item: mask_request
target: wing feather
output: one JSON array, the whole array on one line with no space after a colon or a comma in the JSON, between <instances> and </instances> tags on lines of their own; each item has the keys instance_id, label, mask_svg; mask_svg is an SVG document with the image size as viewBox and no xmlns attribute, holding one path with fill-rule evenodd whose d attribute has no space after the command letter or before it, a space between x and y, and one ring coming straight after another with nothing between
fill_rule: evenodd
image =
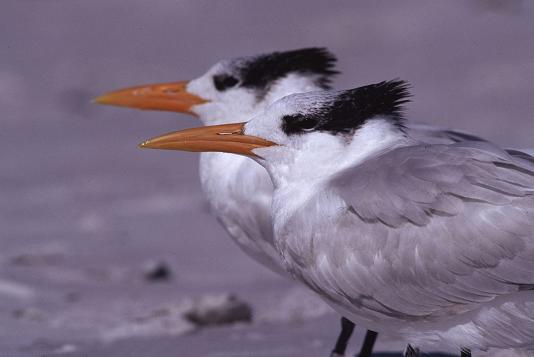
<instances>
[{"instance_id":1,"label":"wing feather","mask_svg":"<svg viewBox=\"0 0 534 357\"><path fill-rule=\"evenodd\" d=\"M381 312L385 315L394 314L415 318L441 315L445 310L459 312L469 310L500 295L513 293L534 286L534 159L522 152L508 153L484 142L462 143L448 145L423 145L396 149L347 170L333 179L330 186L345 200L350 217L343 217L339 234L347 241L337 247L354 247L350 251L345 249L342 262L333 267L332 261L323 263L326 268L317 270L313 279L334 287L339 294L355 300L367 309ZM367 299L363 298L362 292L366 292Z\"/></svg>"}]
</instances>

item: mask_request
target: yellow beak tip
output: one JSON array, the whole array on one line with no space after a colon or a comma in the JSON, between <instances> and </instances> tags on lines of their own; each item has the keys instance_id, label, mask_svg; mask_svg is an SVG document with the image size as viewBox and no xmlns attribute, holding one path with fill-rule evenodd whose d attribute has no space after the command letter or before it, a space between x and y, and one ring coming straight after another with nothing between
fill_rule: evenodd
<instances>
[{"instance_id":1,"label":"yellow beak tip","mask_svg":"<svg viewBox=\"0 0 534 357\"><path fill-rule=\"evenodd\" d=\"M144 141L139 144L138 143L138 147L143 149L144 148L148 148L148 144L151 142L149 140L145 140L147 141Z\"/></svg>"},{"instance_id":2,"label":"yellow beak tip","mask_svg":"<svg viewBox=\"0 0 534 357\"><path fill-rule=\"evenodd\" d=\"M92 99L91 102L91 103L96 104L108 104L107 99L106 101L107 97L105 96L99 96L97 97Z\"/></svg>"}]
</instances>

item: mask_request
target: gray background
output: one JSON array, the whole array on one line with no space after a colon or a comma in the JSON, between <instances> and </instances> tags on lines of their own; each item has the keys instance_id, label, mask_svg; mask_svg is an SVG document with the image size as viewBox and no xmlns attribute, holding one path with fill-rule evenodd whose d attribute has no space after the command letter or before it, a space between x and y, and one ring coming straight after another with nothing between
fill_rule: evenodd
<instances>
[{"instance_id":1,"label":"gray background","mask_svg":"<svg viewBox=\"0 0 534 357\"><path fill-rule=\"evenodd\" d=\"M415 95L407 116L411 119L469 131L508 146L523 147L534 146L534 1L297 1L45 0L1 0L0 13L0 353L27 354L70 352L75 355L156 355L161 356L326 355L337 332L337 318L304 291L264 270L237 250L207 211L199 189L196 154L139 150L135 144L157 134L199 124L185 115L136 111L92 105L91 98L108 90L144 83L190 79L203 73L210 65L223 58L310 46L328 46L338 57L341 74L334 83L340 89L393 78L411 81ZM221 292L233 292L253 305L257 319L253 325L211 329L183 335L190 327L177 317L153 317L156 310L182 304L188 299ZM167 284L148 284L142 280L143 265L152 260L163 260L171 266L174 278ZM386 337L379 345L380 350L400 350L401 343L389 343ZM143 326L132 331L132 321Z\"/></svg>"}]
</instances>

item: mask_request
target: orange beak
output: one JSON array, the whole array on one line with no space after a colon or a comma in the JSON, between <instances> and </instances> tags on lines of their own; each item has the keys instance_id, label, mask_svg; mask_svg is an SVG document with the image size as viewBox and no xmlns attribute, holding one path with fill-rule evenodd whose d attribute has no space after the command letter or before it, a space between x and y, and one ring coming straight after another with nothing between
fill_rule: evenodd
<instances>
[{"instance_id":1,"label":"orange beak","mask_svg":"<svg viewBox=\"0 0 534 357\"><path fill-rule=\"evenodd\" d=\"M142 148L188 151L197 152L223 152L249 156L257 156L251 150L277 145L270 141L257 137L245 135L243 131L245 123L237 123L235 124L227 124L188 129L165 134L148 140L138 145Z\"/></svg>"},{"instance_id":2,"label":"orange beak","mask_svg":"<svg viewBox=\"0 0 534 357\"><path fill-rule=\"evenodd\" d=\"M196 115L190 110L193 106L208 102L208 101L194 94L190 93L186 90L187 81L179 81L181 82L153 84L132 87L111 92L105 94L96 98L94 101L99 104L110 105L134 108L146 110L154 110L178 112Z\"/></svg>"}]
</instances>

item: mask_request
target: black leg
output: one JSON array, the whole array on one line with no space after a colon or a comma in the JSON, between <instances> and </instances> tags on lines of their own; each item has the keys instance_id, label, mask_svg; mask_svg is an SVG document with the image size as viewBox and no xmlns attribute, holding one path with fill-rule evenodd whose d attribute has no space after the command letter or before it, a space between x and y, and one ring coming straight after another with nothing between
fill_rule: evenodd
<instances>
[{"instance_id":1,"label":"black leg","mask_svg":"<svg viewBox=\"0 0 534 357\"><path fill-rule=\"evenodd\" d=\"M471 357L471 353L470 349L464 348L461 351L461 357Z\"/></svg>"},{"instance_id":2,"label":"black leg","mask_svg":"<svg viewBox=\"0 0 534 357\"><path fill-rule=\"evenodd\" d=\"M337 340L335 347L331 353L331 357L344 356L347 345L350 338L354 330L355 324L342 316L341 321L341 331Z\"/></svg>"},{"instance_id":3,"label":"black leg","mask_svg":"<svg viewBox=\"0 0 534 357\"><path fill-rule=\"evenodd\" d=\"M408 345L404 352L404 357L419 357L420 355L419 349L409 344Z\"/></svg>"},{"instance_id":4,"label":"black leg","mask_svg":"<svg viewBox=\"0 0 534 357\"><path fill-rule=\"evenodd\" d=\"M368 330L367 330L364 342L360 351L359 356L360 357L371 357L373 349L378 333L374 331Z\"/></svg>"}]
</instances>

